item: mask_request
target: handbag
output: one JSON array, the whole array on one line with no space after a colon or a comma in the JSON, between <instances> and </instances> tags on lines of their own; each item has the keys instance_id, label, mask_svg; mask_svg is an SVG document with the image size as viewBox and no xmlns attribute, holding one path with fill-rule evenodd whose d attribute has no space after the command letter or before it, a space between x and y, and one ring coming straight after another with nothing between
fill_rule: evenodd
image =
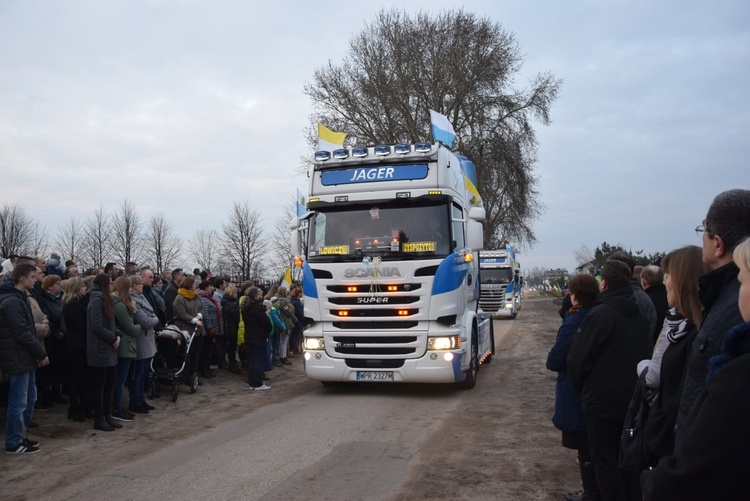
<instances>
[{"instance_id":1,"label":"handbag","mask_svg":"<svg viewBox=\"0 0 750 501\"><path fill-rule=\"evenodd\" d=\"M646 456L645 439L645 429L651 408L657 397L658 390L648 387L645 382L646 369L640 375L627 411L621 436L619 456L619 467L627 471L634 472L640 472L648 468Z\"/></svg>"}]
</instances>

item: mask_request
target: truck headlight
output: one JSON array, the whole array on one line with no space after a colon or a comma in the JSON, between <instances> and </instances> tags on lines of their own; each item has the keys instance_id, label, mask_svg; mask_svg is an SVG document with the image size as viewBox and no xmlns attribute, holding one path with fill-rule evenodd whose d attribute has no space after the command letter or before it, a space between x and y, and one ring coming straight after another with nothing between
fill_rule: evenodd
<instances>
[{"instance_id":1,"label":"truck headlight","mask_svg":"<svg viewBox=\"0 0 750 501\"><path fill-rule=\"evenodd\" d=\"M304 350L323 350L325 345L324 344L324 338L309 337L305 337L304 340Z\"/></svg>"},{"instance_id":2,"label":"truck headlight","mask_svg":"<svg viewBox=\"0 0 750 501\"><path fill-rule=\"evenodd\" d=\"M460 336L446 336L444 337L429 337L427 343L427 349L432 350L449 350L459 348L461 344Z\"/></svg>"}]
</instances>

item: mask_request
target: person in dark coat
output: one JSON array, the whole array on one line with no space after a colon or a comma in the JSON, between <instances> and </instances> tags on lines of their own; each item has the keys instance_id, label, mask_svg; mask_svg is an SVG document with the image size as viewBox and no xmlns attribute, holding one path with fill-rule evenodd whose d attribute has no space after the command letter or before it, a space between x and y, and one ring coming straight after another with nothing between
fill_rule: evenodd
<instances>
[{"instance_id":1,"label":"person in dark coat","mask_svg":"<svg viewBox=\"0 0 750 501\"><path fill-rule=\"evenodd\" d=\"M720 354L709 360L706 385L696 400L684 425L684 439L681 450L672 456L662 458L655 468L644 473L642 479L644 499L650 501L678 499L682 501L717 499L743 499L750 490L750 455L747 450L750 445L750 359L750 239L747 239L734 250L734 260L739 268L738 278L741 285L738 295L738 306L744 323L736 326L725 334Z\"/></svg>"},{"instance_id":2,"label":"person in dark coat","mask_svg":"<svg viewBox=\"0 0 750 501\"><path fill-rule=\"evenodd\" d=\"M750 235L750 190L735 189L723 192L716 197L709 208L703 224L695 229L702 235L703 251L703 260L712 271L700 278L699 284L700 298L704 308L702 325L694 340L687 366L677 419L675 443L675 453L679 453L684 435L682 431L694 403L705 385L709 359L718 354L726 332L732 327L742 322L738 306L739 285L737 278L739 271L732 258L732 251L742 240Z\"/></svg>"},{"instance_id":3,"label":"person in dark coat","mask_svg":"<svg viewBox=\"0 0 750 501\"><path fill-rule=\"evenodd\" d=\"M247 297L242 304L241 312L245 328L245 341L247 346L248 382L250 387L255 390L268 390L272 388L264 383L262 377L265 353L272 327L266 308L262 305L263 297L262 291L257 287L252 287L248 290Z\"/></svg>"},{"instance_id":4,"label":"person in dark coat","mask_svg":"<svg viewBox=\"0 0 750 501\"><path fill-rule=\"evenodd\" d=\"M221 305L222 317L224 325L223 329L226 334L226 352L228 360L228 369L230 373L239 374L241 372L237 365L237 359L236 359L240 313L237 295L237 290L235 286L230 284L224 290L221 299Z\"/></svg>"},{"instance_id":5,"label":"person in dark coat","mask_svg":"<svg viewBox=\"0 0 750 501\"><path fill-rule=\"evenodd\" d=\"M562 443L563 447L577 450L583 490L565 495L567 501L599 500L599 490L590 456L585 427L585 419L579 393L573 385L567 369L567 358L575 333L597 298L598 292L598 283L592 275L578 274L571 279L569 285L569 294L571 305L557 334L555 344L548 353L546 365L549 370L558 372L556 388L554 413L552 420L554 425L562 431Z\"/></svg>"},{"instance_id":6,"label":"person in dark coat","mask_svg":"<svg viewBox=\"0 0 750 501\"><path fill-rule=\"evenodd\" d=\"M657 398L651 407L644 432L645 447L648 464L653 467L660 458L672 454L674 446L674 430L686 363L691 346L701 324L701 314L702 308L698 294L698 278L709 270L703 261L701 247L687 246L670 252L663 258L662 263L666 278L666 286L669 310L666 316L665 329L649 364L645 383L650 384L649 376L656 375L655 385L649 385L658 388Z\"/></svg>"},{"instance_id":7,"label":"person in dark coat","mask_svg":"<svg viewBox=\"0 0 750 501\"><path fill-rule=\"evenodd\" d=\"M602 499L640 499L641 493L638 475L619 469L619 447L625 416L638 379L636 368L638 363L649 355L649 322L639 308L630 285L631 269L621 261L611 259L604 265L599 286L601 292L594 306L582 322L574 337L566 363L574 385L580 392L584 411L589 447Z\"/></svg>"},{"instance_id":8,"label":"person in dark coat","mask_svg":"<svg viewBox=\"0 0 750 501\"><path fill-rule=\"evenodd\" d=\"M173 323L174 316L173 311L174 302L178 294L184 274L182 269L178 268L172 272L172 279L167 286L164 292L165 314L167 324Z\"/></svg>"},{"instance_id":9,"label":"person in dark coat","mask_svg":"<svg viewBox=\"0 0 750 501\"><path fill-rule=\"evenodd\" d=\"M294 355L298 355L302 353L302 344L304 325L304 307L301 300L302 293L302 289L296 287L291 293L291 302L294 308L296 320L297 320L293 328L292 335L290 338L290 350Z\"/></svg>"},{"instance_id":10,"label":"person in dark coat","mask_svg":"<svg viewBox=\"0 0 750 501\"><path fill-rule=\"evenodd\" d=\"M66 332L67 377L68 397L69 403L68 418L77 421L84 421L86 411L93 408L86 360L87 332L87 317L88 297L82 278L72 277L66 280L63 285L62 312L67 331Z\"/></svg>"},{"instance_id":11,"label":"person in dark coat","mask_svg":"<svg viewBox=\"0 0 750 501\"><path fill-rule=\"evenodd\" d=\"M26 298L28 291L33 288L35 281L35 266L28 264L17 264L13 269L10 281L0 286L0 368L9 378L9 388L5 432L5 449L7 453L18 454L31 454L39 451L38 442L27 439L25 435L31 423L36 397L35 370L39 367L47 366L49 361L43 346L36 335L32 313Z\"/></svg>"},{"instance_id":12,"label":"person in dark coat","mask_svg":"<svg viewBox=\"0 0 750 501\"><path fill-rule=\"evenodd\" d=\"M655 346L658 337L662 329L667 312L670 308L667 301L667 291L664 282L664 269L655 265L650 265L643 268L641 272L640 279L641 287L651 300L654 305L657 317L655 330L652 332L651 341L651 345Z\"/></svg>"},{"instance_id":13,"label":"person in dark coat","mask_svg":"<svg viewBox=\"0 0 750 501\"><path fill-rule=\"evenodd\" d=\"M115 319L115 305L111 295L111 278L109 274L99 274L94 278L93 285L89 292L89 303L87 309L87 360L92 379L94 405L96 414L94 428L101 431L112 431L123 426L114 421L111 415L116 381L117 350L122 339L116 334Z\"/></svg>"}]
</instances>

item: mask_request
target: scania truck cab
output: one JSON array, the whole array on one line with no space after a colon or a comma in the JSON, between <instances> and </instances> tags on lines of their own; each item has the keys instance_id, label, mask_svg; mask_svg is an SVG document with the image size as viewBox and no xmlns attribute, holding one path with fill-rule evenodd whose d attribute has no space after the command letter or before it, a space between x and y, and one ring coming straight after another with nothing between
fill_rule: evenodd
<instances>
[{"instance_id":1,"label":"scania truck cab","mask_svg":"<svg viewBox=\"0 0 750 501\"><path fill-rule=\"evenodd\" d=\"M479 282L477 252L482 248L482 222L486 214L478 197L467 191L466 178L474 175L473 164L438 142L375 146L316 153L304 215L292 220L292 245L301 255L306 329L304 333L304 362L306 375L325 384L336 382L376 382L455 383L468 389L474 386L480 364L490 361L495 347L491 317L478 314Z\"/></svg>"}]
</instances>

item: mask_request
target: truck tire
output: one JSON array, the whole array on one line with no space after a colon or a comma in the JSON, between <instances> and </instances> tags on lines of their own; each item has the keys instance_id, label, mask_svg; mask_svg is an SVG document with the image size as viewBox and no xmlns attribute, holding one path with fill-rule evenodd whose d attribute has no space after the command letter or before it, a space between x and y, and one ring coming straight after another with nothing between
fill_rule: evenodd
<instances>
[{"instance_id":1,"label":"truck tire","mask_svg":"<svg viewBox=\"0 0 750 501\"><path fill-rule=\"evenodd\" d=\"M470 365L465 373L466 377L465 380L458 383L458 387L462 389L473 389L476 384L479 369L478 358L478 347L476 327L472 327L472 335L471 337L472 341Z\"/></svg>"}]
</instances>

